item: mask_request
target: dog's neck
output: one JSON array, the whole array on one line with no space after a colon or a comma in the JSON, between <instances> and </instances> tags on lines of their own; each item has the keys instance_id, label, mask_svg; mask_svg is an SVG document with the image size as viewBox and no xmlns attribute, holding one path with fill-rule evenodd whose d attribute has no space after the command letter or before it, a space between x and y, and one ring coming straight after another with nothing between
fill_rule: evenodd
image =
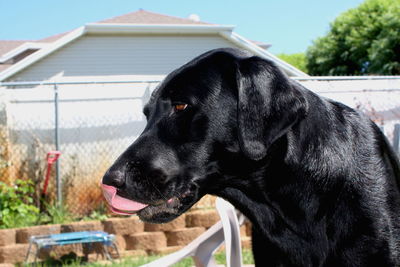
<instances>
[{"instance_id":1,"label":"dog's neck","mask_svg":"<svg viewBox=\"0 0 400 267\"><path fill-rule=\"evenodd\" d=\"M280 185L274 183L279 180L279 176L282 169L288 171L284 163L287 151L287 137L283 135L270 149L267 157L259 161L254 161L247 158L241 153L233 153L225 151L219 151L223 154L217 157L224 160L218 161L218 171L210 176L208 180L218 180L218 183L208 183L216 186L208 193L219 196L231 202L234 206L240 210L248 217L252 214L256 214L268 212L264 209L270 210L269 206L268 191ZM258 218L248 218L253 221ZM250 214L245 213L251 210ZM287 173L282 173L282 175L287 175Z\"/></svg>"},{"instance_id":2,"label":"dog's neck","mask_svg":"<svg viewBox=\"0 0 400 267\"><path fill-rule=\"evenodd\" d=\"M228 157L227 162L220 162L220 172L212 179L218 179L223 182L218 183L219 187L213 189L211 193L229 201L248 218L258 229L264 229L266 236L277 224L286 226L285 228L299 236L303 234L297 229L299 218L291 218L292 214L298 215L301 220L307 220L308 214L303 214L307 209L303 207L292 198L296 190L302 190L295 178L298 177L297 168L291 165L287 159L288 155L289 140L288 136L282 136L270 149L268 155L265 159L256 162L247 159L239 153L224 156ZM262 214L264 216L256 216Z\"/></svg>"}]
</instances>

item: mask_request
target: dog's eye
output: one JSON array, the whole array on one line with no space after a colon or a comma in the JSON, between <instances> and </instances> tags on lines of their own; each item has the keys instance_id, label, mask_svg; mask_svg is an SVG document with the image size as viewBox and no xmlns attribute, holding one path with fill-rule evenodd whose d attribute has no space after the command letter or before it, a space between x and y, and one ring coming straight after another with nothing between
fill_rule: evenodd
<instances>
[{"instance_id":1,"label":"dog's eye","mask_svg":"<svg viewBox=\"0 0 400 267\"><path fill-rule=\"evenodd\" d=\"M174 110L177 111L182 111L186 109L188 105L186 104L175 104L174 106Z\"/></svg>"}]
</instances>

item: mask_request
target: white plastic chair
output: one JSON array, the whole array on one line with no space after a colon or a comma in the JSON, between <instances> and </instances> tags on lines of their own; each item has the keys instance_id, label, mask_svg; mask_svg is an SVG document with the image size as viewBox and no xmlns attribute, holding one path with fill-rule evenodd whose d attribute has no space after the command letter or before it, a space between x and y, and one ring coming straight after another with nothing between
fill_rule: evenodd
<instances>
[{"instance_id":1,"label":"white plastic chair","mask_svg":"<svg viewBox=\"0 0 400 267\"><path fill-rule=\"evenodd\" d=\"M225 242L226 258L226 263L228 267L242 267L242 259L240 233L240 224L244 223L245 217L241 213L237 212L233 206L228 202L218 197L215 204L221 220L182 249L176 252L163 257L150 263L144 265L141 267L159 267L170 266L189 256L193 258L196 267L216 267L217 265L213 257L214 252Z\"/></svg>"}]
</instances>

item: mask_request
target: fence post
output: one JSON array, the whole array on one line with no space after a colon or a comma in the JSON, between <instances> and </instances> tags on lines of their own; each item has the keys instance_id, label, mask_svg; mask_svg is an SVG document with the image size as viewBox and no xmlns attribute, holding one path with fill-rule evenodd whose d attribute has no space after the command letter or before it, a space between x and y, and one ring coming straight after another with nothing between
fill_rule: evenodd
<instances>
[{"instance_id":1,"label":"fence post","mask_svg":"<svg viewBox=\"0 0 400 267\"><path fill-rule=\"evenodd\" d=\"M56 151L60 151L60 147L59 126L59 96L58 87L56 83L54 83L54 103L55 119L54 117L55 125L55 130L54 128L55 136L55 147ZM61 206L62 204L62 183L60 175L60 159L58 159L55 164L56 172L56 186L58 205Z\"/></svg>"},{"instance_id":2,"label":"fence post","mask_svg":"<svg viewBox=\"0 0 400 267\"><path fill-rule=\"evenodd\" d=\"M393 144L394 150L399 156L400 158L400 124L395 124L394 131Z\"/></svg>"}]
</instances>

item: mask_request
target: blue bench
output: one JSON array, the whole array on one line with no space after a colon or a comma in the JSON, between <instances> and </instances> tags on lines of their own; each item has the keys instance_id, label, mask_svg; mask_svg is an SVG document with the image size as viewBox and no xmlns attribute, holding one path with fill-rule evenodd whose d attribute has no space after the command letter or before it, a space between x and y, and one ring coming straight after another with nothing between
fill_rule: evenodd
<instances>
[{"instance_id":1,"label":"blue bench","mask_svg":"<svg viewBox=\"0 0 400 267\"><path fill-rule=\"evenodd\" d=\"M86 244L91 245L94 243L98 243L102 244L102 251L108 260L112 260L112 258L107 247L113 248L119 258L119 254L117 246L115 244L115 236L101 231L86 231L82 232L76 232L56 234L49 235L33 236L30 238L29 247L25 258L25 262L28 262L30 254L34 253L35 257L34 263L36 262L41 248L50 248L54 246L59 246L71 244ZM33 251L31 251L34 246L36 247L36 253Z\"/></svg>"}]
</instances>

